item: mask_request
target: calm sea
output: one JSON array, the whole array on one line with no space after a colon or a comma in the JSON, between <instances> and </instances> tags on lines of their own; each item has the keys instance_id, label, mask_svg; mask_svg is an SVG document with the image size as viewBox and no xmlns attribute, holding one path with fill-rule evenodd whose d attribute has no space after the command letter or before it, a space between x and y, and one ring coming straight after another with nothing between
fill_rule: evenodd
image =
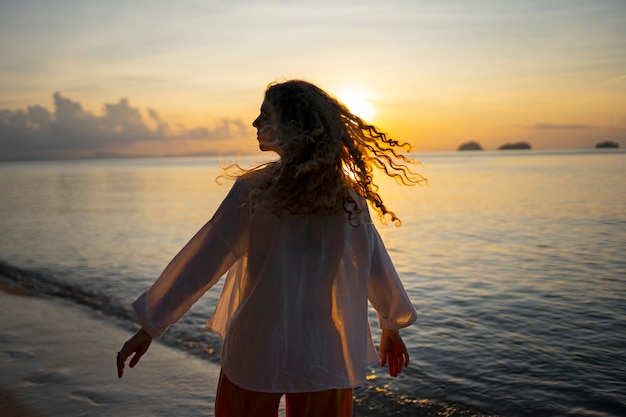
<instances>
[{"instance_id":1,"label":"calm sea","mask_svg":"<svg viewBox=\"0 0 626 417\"><path fill-rule=\"evenodd\" d=\"M428 153L416 156L424 165L418 169L429 179L429 186L401 187L390 181L382 181L381 191L386 203L403 219L402 227L382 226L378 227L421 317L417 324L403 332L412 357L411 367L394 381L374 367L367 385L357 390L355 415L389 415L624 416L626 411L626 151L589 151L519 151ZM172 158L0 163L0 274L20 282L21 286L72 299L108 314L123 326L135 327L130 304L153 281L180 247L206 222L230 187L229 181L220 187L213 181L220 172L219 158ZM169 330L165 342L218 363L220 341L202 328L219 294L219 288L208 292L183 321Z\"/></svg>"}]
</instances>

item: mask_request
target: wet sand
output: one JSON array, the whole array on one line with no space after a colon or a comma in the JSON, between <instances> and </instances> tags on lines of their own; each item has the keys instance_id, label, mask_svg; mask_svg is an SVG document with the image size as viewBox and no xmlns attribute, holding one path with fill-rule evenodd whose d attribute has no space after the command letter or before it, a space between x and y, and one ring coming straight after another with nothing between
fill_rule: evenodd
<instances>
[{"instance_id":1,"label":"wet sand","mask_svg":"<svg viewBox=\"0 0 626 417\"><path fill-rule=\"evenodd\" d=\"M131 333L111 323L109 318L66 300L35 295L6 285L0 285L0 305L2 309L0 324L0 415L8 417L135 416L173 415L182 416L212 416L215 390L220 367L155 342L135 369L126 368L124 378L118 380L115 365L116 353Z\"/></svg>"},{"instance_id":2,"label":"wet sand","mask_svg":"<svg viewBox=\"0 0 626 417\"><path fill-rule=\"evenodd\" d=\"M27 405L20 402L17 398L16 393L5 389L4 387L0 386L0 416L7 417L42 417L44 416Z\"/></svg>"}]
</instances>

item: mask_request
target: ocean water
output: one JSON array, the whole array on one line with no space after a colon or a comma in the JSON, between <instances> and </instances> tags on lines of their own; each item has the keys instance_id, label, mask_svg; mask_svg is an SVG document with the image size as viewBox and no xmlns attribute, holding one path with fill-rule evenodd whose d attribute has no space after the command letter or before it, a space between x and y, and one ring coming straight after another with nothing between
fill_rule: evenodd
<instances>
[{"instance_id":1,"label":"ocean water","mask_svg":"<svg viewBox=\"0 0 626 417\"><path fill-rule=\"evenodd\" d=\"M411 355L411 365L396 379L387 378L381 368L373 367L367 384L355 391L355 415L389 415L626 416L626 152L619 150L593 150L585 151L519 151L424 153L415 157L424 164L418 170L429 179L429 186L403 187L381 178L381 195L402 220L402 226L377 226L421 318L403 333ZM168 158L0 163L0 275L25 287L73 300L101 311L129 330L136 326L129 304L152 283L170 259L209 218L231 185L227 180L222 186L215 184L222 161L216 158ZM202 328L221 291L215 287L166 336L164 342L218 364L220 340Z\"/></svg>"}]
</instances>

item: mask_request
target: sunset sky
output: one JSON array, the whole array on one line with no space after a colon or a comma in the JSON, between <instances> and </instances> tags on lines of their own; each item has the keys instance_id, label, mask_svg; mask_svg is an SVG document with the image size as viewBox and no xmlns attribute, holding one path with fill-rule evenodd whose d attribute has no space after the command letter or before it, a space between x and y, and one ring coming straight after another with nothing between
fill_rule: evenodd
<instances>
[{"instance_id":1,"label":"sunset sky","mask_svg":"<svg viewBox=\"0 0 626 417\"><path fill-rule=\"evenodd\" d=\"M626 147L626 0L467 1L463 0L255 1L247 0L211 1L93 1L3 0L0 4L0 159L104 155L141 155L256 152L255 133L250 124L257 114L267 83L298 77L316 83L398 139L411 142L417 151L454 151L462 142L475 141L492 150L507 142L528 141L534 149L591 148L599 141L612 140Z\"/></svg>"}]
</instances>

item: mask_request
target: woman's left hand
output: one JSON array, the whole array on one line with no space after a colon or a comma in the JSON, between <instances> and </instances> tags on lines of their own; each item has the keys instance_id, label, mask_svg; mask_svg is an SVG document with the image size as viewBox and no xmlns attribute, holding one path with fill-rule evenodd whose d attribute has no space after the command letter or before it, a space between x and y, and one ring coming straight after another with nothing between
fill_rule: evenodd
<instances>
[{"instance_id":1,"label":"woman's left hand","mask_svg":"<svg viewBox=\"0 0 626 417\"><path fill-rule=\"evenodd\" d=\"M406 347L400 335L398 330L382 330L380 345L381 366L385 366L386 362L388 365L390 377L396 377L401 372L403 367L407 367L409 363L409 355Z\"/></svg>"}]
</instances>

